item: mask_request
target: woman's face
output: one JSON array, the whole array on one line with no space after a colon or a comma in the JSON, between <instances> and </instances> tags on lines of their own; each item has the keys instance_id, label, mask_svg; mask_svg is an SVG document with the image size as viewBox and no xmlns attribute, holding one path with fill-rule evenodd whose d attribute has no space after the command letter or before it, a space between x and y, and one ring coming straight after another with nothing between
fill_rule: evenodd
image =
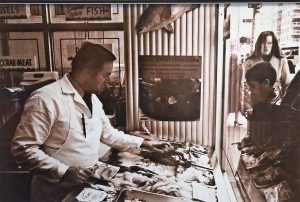
<instances>
[{"instance_id":1,"label":"woman's face","mask_svg":"<svg viewBox=\"0 0 300 202\"><path fill-rule=\"evenodd\" d=\"M268 35L263 43L262 42L261 49L261 54L264 55L269 55L272 49L272 45L273 45L272 41L272 37L270 34L269 37Z\"/></svg>"}]
</instances>

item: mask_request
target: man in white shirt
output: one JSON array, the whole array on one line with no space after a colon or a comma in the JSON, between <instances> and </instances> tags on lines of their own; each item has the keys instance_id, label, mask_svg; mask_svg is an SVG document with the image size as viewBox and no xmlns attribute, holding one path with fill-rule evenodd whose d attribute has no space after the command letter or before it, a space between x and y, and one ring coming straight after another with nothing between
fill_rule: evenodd
<instances>
[{"instance_id":1,"label":"man in white shirt","mask_svg":"<svg viewBox=\"0 0 300 202\"><path fill-rule=\"evenodd\" d=\"M32 171L34 175L32 180L31 191L31 201L59 201L70 191L77 185L81 185L87 181L91 174L90 169L98 160L100 145L100 141L110 146L119 150L125 150L134 147L143 147L153 151L162 152L163 143L147 141L142 138L129 135L115 129L111 125L102 108L102 104L94 93L101 92L112 71L113 62L116 58L112 53L104 48L100 45L86 42L77 53L72 62L72 70L69 74L65 74L63 78L32 93L25 105L21 120L17 128L11 144L11 150L17 162L24 168Z\"/></svg>"}]
</instances>

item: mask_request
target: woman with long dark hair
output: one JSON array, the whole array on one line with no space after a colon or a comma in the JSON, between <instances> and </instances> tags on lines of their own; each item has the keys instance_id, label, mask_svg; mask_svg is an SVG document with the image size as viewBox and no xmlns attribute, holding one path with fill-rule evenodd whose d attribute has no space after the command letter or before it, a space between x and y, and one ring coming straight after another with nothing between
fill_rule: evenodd
<instances>
[{"instance_id":1,"label":"woman with long dark hair","mask_svg":"<svg viewBox=\"0 0 300 202\"><path fill-rule=\"evenodd\" d=\"M276 81L274 85L275 91L278 96L283 97L290 82L290 77L289 68L288 64L287 59L281 56L277 38L276 38L274 33L271 31L263 31L259 35L255 45L255 49L253 53L246 59L243 65L243 72L241 90L241 104L242 112L246 112L252 109L252 105L251 101L249 88L245 80L245 73L252 67L257 63L265 61L270 62L276 71L277 75Z\"/></svg>"}]
</instances>

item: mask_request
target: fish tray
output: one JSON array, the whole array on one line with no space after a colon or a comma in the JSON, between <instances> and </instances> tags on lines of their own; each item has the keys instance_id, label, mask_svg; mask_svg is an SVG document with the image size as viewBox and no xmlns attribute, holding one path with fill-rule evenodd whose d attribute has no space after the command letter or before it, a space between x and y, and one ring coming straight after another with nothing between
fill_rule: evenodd
<instances>
[{"instance_id":1,"label":"fish tray","mask_svg":"<svg viewBox=\"0 0 300 202\"><path fill-rule=\"evenodd\" d=\"M255 174L260 171L267 169L270 166L274 166L272 167L277 168L281 166L278 164L264 164L266 165L262 165L258 167L254 168L249 171L250 177L252 180L255 186L255 187L259 188L263 188L267 187L272 186L279 183L279 182L283 180L281 179L277 179L271 182L266 183L262 184L258 183L256 177L255 179Z\"/></svg>"},{"instance_id":2,"label":"fish tray","mask_svg":"<svg viewBox=\"0 0 300 202\"><path fill-rule=\"evenodd\" d=\"M133 189L125 189L121 191L117 197L116 202L124 202L124 200L131 200L138 199L144 202L151 202L155 201L160 202L190 202L192 201L176 197L159 194L149 192Z\"/></svg>"},{"instance_id":3,"label":"fish tray","mask_svg":"<svg viewBox=\"0 0 300 202\"><path fill-rule=\"evenodd\" d=\"M260 164L256 164L252 166L247 166L245 162L241 159L241 161L246 169L249 170L251 170L259 168L263 166L274 165L272 164L275 164L270 161Z\"/></svg>"}]
</instances>

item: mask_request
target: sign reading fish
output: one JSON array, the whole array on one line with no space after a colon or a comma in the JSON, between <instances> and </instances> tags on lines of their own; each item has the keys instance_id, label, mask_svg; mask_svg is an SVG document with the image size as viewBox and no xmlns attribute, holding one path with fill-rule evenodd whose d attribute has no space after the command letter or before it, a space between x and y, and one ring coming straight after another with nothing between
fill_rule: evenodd
<instances>
[{"instance_id":1,"label":"sign reading fish","mask_svg":"<svg viewBox=\"0 0 300 202\"><path fill-rule=\"evenodd\" d=\"M174 32L171 23L175 21L179 18L185 13L192 10L197 7L197 5L191 4L162 4L160 5L152 4L148 6L148 7L141 16L138 20L137 24L136 25L136 29L139 33L143 33L157 30L163 28L167 30L168 32L172 33Z\"/></svg>"},{"instance_id":2,"label":"sign reading fish","mask_svg":"<svg viewBox=\"0 0 300 202\"><path fill-rule=\"evenodd\" d=\"M111 20L111 5L107 4L96 5L84 4L77 4L75 5L66 5L65 8L65 13L66 21L79 20Z\"/></svg>"}]
</instances>

